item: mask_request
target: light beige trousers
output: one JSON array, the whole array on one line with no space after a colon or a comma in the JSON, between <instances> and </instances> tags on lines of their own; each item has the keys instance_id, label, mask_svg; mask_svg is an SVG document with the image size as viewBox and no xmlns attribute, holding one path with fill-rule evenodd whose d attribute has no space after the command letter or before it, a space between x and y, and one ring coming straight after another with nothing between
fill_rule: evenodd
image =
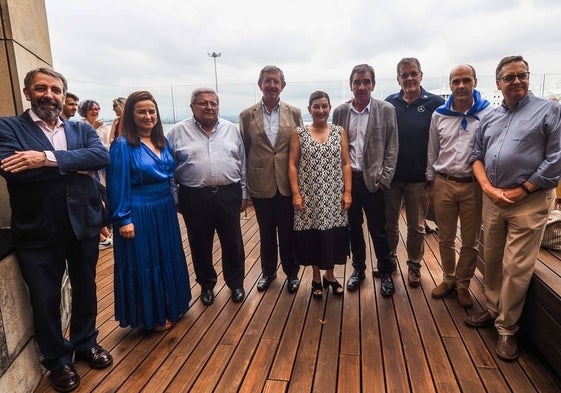
<instances>
[{"instance_id":1,"label":"light beige trousers","mask_svg":"<svg viewBox=\"0 0 561 393\"><path fill-rule=\"evenodd\" d=\"M506 208L497 207L485 194L483 198L483 217L485 270L484 279L487 308L491 315L496 316L495 326L501 335L514 335L518 330L518 321L522 313L527 292L534 269L546 223L555 200L555 189L537 191L530 194L513 206Z\"/></svg>"}]
</instances>

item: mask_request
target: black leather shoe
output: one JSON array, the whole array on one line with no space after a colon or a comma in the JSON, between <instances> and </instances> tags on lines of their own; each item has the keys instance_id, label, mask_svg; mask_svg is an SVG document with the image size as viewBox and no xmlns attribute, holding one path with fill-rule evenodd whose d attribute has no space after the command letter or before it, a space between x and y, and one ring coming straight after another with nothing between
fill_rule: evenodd
<instances>
[{"instance_id":1,"label":"black leather shoe","mask_svg":"<svg viewBox=\"0 0 561 393\"><path fill-rule=\"evenodd\" d=\"M105 368L112 364L113 360L111 354L100 346L96 346L85 352L78 353L77 356L80 359L86 360L91 368L101 369Z\"/></svg>"},{"instance_id":2,"label":"black leather shoe","mask_svg":"<svg viewBox=\"0 0 561 393\"><path fill-rule=\"evenodd\" d=\"M245 292L243 288L237 288L233 290L232 289L231 297L232 301L236 302L240 302L244 299L245 295Z\"/></svg>"},{"instance_id":3,"label":"black leather shoe","mask_svg":"<svg viewBox=\"0 0 561 393\"><path fill-rule=\"evenodd\" d=\"M382 274L381 277L381 281L380 292L382 296L391 296L395 293L395 289L391 274Z\"/></svg>"},{"instance_id":4,"label":"black leather shoe","mask_svg":"<svg viewBox=\"0 0 561 393\"><path fill-rule=\"evenodd\" d=\"M365 274L364 270L362 270L354 269L354 270L347 282L347 288L352 291L356 290L360 287L360 283L365 279Z\"/></svg>"},{"instance_id":5,"label":"black leather shoe","mask_svg":"<svg viewBox=\"0 0 561 393\"><path fill-rule=\"evenodd\" d=\"M52 384L54 389L59 392L69 392L75 390L80 384L80 377L73 365L69 363L63 367L57 370L51 371L50 378Z\"/></svg>"},{"instance_id":6,"label":"black leather shoe","mask_svg":"<svg viewBox=\"0 0 561 393\"><path fill-rule=\"evenodd\" d=\"M374 278L379 278L381 277L381 273L378 268L377 266L373 269L372 274ZM393 262L395 263L392 263L391 273L393 274L394 273L397 271L397 263Z\"/></svg>"},{"instance_id":7,"label":"black leather shoe","mask_svg":"<svg viewBox=\"0 0 561 393\"><path fill-rule=\"evenodd\" d=\"M212 289L202 289L200 297L201 302L206 306L207 306L211 305L214 301L215 297Z\"/></svg>"},{"instance_id":8,"label":"black leather shoe","mask_svg":"<svg viewBox=\"0 0 561 393\"><path fill-rule=\"evenodd\" d=\"M258 281L257 286L257 290L260 291L264 291L268 289L272 281L276 278L276 274L272 274L274 275L265 276L267 275L262 276Z\"/></svg>"},{"instance_id":9,"label":"black leather shoe","mask_svg":"<svg viewBox=\"0 0 561 393\"><path fill-rule=\"evenodd\" d=\"M298 277L288 277L287 280L287 290L289 293L293 293L297 292L298 289L300 284L300 281Z\"/></svg>"}]
</instances>

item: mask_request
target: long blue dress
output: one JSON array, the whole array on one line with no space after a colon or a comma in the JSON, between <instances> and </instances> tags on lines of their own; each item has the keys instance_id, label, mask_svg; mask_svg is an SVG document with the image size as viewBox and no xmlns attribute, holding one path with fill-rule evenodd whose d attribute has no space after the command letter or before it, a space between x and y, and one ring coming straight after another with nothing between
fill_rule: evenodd
<instances>
[{"instance_id":1,"label":"long blue dress","mask_svg":"<svg viewBox=\"0 0 561 393\"><path fill-rule=\"evenodd\" d=\"M167 321L175 321L188 310L191 295L186 260L183 248L178 219L170 183L174 173L175 164L167 143L159 157L143 143L136 147L128 144L125 138L119 137L112 145L110 151L111 162L107 172L109 209L114 230L114 278L115 316L121 327L129 326L133 327L142 326L148 330ZM126 239L119 235L118 228L132 222L134 226L135 238Z\"/></svg>"}]
</instances>

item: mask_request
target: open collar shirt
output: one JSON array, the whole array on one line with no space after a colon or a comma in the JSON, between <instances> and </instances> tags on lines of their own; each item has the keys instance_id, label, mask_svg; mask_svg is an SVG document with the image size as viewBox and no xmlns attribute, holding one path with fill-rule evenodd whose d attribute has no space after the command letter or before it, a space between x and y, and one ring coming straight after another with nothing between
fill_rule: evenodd
<instances>
[{"instance_id":1,"label":"open collar shirt","mask_svg":"<svg viewBox=\"0 0 561 393\"><path fill-rule=\"evenodd\" d=\"M429 132L429 140L428 144L426 176L428 181L433 181L437 172L460 178L470 176L473 174L471 165L469 159L473 149L476 131L483 116L494 109L490 104L489 106L477 113L477 118L470 116L466 117L467 125L466 130L461 126L462 117L446 115L439 113L435 111L432 116Z\"/></svg>"},{"instance_id":2,"label":"open collar shirt","mask_svg":"<svg viewBox=\"0 0 561 393\"><path fill-rule=\"evenodd\" d=\"M43 132L50 142L53 147L53 150L67 150L67 146L66 135L64 128L64 124L59 117L57 118L57 122L54 128L52 129L49 128L46 122L39 118L37 114L30 108L29 113L31 118ZM45 166L57 166L57 161L53 151L44 151L46 159Z\"/></svg>"},{"instance_id":3,"label":"open collar shirt","mask_svg":"<svg viewBox=\"0 0 561 393\"><path fill-rule=\"evenodd\" d=\"M371 102L369 101L368 105L359 113L351 104L351 108L349 122L348 139L349 137L349 153L351 164L352 171L363 171L364 147L366 130L368 123L370 112L370 108Z\"/></svg>"},{"instance_id":4,"label":"open collar shirt","mask_svg":"<svg viewBox=\"0 0 561 393\"><path fill-rule=\"evenodd\" d=\"M264 124L263 124L265 132L272 146L274 146L277 138L279 126L280 108L280 99L276 106L269 112L264 102L262 102L263 119Z\"/></svg>"},{"instance_id":5,"label":"open collar shirt","mask_svg":"<svg viewBox=\"0 0 561 393\"><path fill-rule=\"evenodd\" d=\"M180 185L190 187L222 186L237 183L241 185L243 199L247 199L246 180L246 163L245 150L240 131L232 122L219 118L209 136L194 117L177 123L167 134L167 138L173 153L177 165L175 175L176 182Z\"/></svg>"},{"instance_id":6,"label":"open collar shirt","mask_svg":"<svg viewBox=\"0 0 561 393\"><path fill-rule=\"evenodd\" d=\"M536 97L530 91L527 96L521 99L515 108L509 109L504 104L498 107L483 118L477 131L473 153L470 158L470 164L477 160L484 163L487 176L493 186L501 188L514 188L527 181L543 189L551 189L556 187L561 177L561 106L557 103Z\"/></svg>"}]
</instances>

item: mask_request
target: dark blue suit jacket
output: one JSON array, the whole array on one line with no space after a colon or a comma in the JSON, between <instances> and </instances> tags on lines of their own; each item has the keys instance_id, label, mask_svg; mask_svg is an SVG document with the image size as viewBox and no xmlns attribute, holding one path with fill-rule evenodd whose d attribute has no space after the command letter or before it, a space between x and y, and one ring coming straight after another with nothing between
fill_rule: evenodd
<instances>
[{"instance_id":1,"label":"dark blue suit jacket","mask_svg":"<svg viewBox=\"0 0 561 393\"><path fill-rule=\"evenodd\" d=\"M34 248L51 246L71 230L79 240L96 236L105 222L102 200L93 178L86 174L79 174L78 171L92 171L104 168L109 162L109 155L93 127L86 123L63 120L67 143L67 150L55 150L43 131L34 122L27 111L20 116L0 118L0 161L18 151L32 150L43 151L53 151L58 163L58 167L43 167L13 174L0 170L0 175L6 178L9 194L12 213L11 222L12 244L16 247Z\"/></svg>"}]
</instances>

